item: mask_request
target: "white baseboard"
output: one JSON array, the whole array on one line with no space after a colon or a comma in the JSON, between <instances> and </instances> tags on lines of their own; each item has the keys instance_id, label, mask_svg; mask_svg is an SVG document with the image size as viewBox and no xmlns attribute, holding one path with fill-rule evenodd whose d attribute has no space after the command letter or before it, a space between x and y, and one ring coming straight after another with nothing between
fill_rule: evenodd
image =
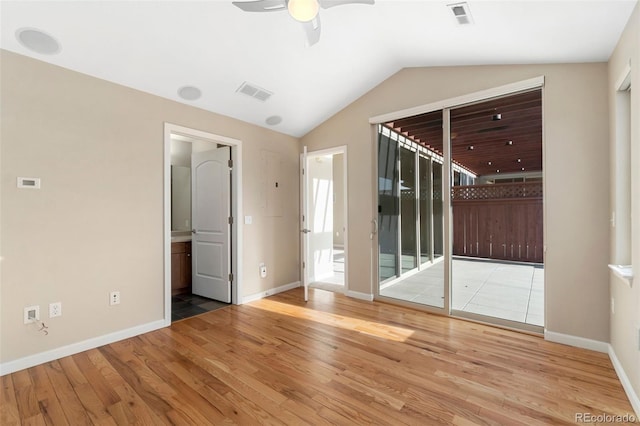
<instances>
[{"instance_id":1,"label":"white baseboard","mask_svg":"<svg viewBox=\"0 0 640 426\"><path fill-rule=\"evenodd\" d=\"M591 350L608 354L611 361L626 394L634 410L637 417L640 418L640 398L633 387L622 365L618 359L612 346L608 343L565 334L547 331L545 329L545 340Z\"/></svg>"},{"instance_id":2,"label":"white baseboard","mask_svg":"<svg viewBox=\"0 0 640 426\"><path fill-rule=\"evenodd\" d=\"M58 359L101 346L159 329L167 326L164 319L100 336L92 338L86 340L43 352L0 364L0 376L8 374L38 365Z\"/></svg>"},{"instance_id":3,"label":"white baseboard","mask_svg":"<svg viewBox=\"0 0 640 426\"><path fill-rule=\"evenodd\" d=\"M362 293L349 290L345 292L345 296L351 297L357 299L368 301L373 301L373 296L372 294Z\"/></svg>"},{"instance_id":4,"label":"white baseboard","mask_svg":"<svg viewBox=\"0 0 640 426\"><path fill-rule=\"evenodd\" d=\"M640 398L634 389L625 371L617 357L614 350L613 346L609 345L608 353L612 363L625 392L628 397L637 417L640 418Z\"/></svg>"},{"instance_id":5,"label":"white baseboard","mask_svg":"<svg viewBox=\"0 0 640 426\"><path fill-rule=\"evenodd\" d=\"M261 292L246 296L243 297L242 304L247 303L267 297L272 295L287 291L301 286L301 281L297 281L292 283L287 284L271 289Z\"/></svg>"},{"instance_id":6,"label":"white baseboard","mask_svg":"<svg viewBox=\"0 0 640 426\"><path fill-rule=\"evenodd\" d=\"M609 353L609 344L598 340L593 340L567 334L557 333L553 331L545 330L544 333L544 340L557 343L561 343L564 345L574 346L577 348L587 349L598 352Z\"/></svg>"},{"instance_id":7,"label":"white baseboard","mask_svg":"<svg viewBox=\"0 0 640 426\"><path fill-rule=\"evenodd\" d=\"M591 350L603 353L608 353L609 349L609 344L605 342L560 333L544 330L544 339L551 342L559 343L580 348Z\"/></svg>"}]
</instances>

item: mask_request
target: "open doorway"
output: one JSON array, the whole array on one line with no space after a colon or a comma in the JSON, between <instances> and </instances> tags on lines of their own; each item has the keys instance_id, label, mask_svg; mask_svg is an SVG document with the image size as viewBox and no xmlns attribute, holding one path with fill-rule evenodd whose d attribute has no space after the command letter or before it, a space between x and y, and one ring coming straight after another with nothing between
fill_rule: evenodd
<instances>
[{"instance_id":1,"label":"open doorway","mask_svg":"<svg viewBox=\"0 0 640 426\"><path fill-rule=\"evenodd\" d=\"M544 327L543 155L542 146L542 89L535 89L461 106L451 110L451 164L454 171L451 190L452 240L452 309L455 315L476 319L495 321L514 327L537 331L534 327Z\"/></svg>"},{"instance_id":2,"label":"open doorway","mask_svg":"<svg viewBox=\"0 0 640 426\"><path fill-rule=\"evenodd\" d=\"M175 321L223 307L239 301L240 270L239 265L241 244L238 225L234 218L240 215L241 186L240 141L208 133L169 124L165 124L165 314L165 322Z\"/></svg>"},{"instance_id":3,"label":"open doorway","mask_svg":"<svg viewBox=\"0 0 640 426\"><path fill-rule=\"evenodd\" d=\"M307 246L303 253L303 271L306 283L312 287L339 292L347 292L347 276L346 272L347 258L347 205L346 146L337 148L307 153L302 183L306 188L307 196L303 198L303 223L307 222L303 228L303 246Z\"/></svg>"}]
</instances>

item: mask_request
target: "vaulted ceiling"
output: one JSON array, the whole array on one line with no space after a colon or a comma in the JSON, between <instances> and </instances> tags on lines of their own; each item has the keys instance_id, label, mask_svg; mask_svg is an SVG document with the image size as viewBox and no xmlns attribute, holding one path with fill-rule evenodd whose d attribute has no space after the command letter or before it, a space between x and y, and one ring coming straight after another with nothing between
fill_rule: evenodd
<instances>
[{"instance_id":1,"label":"vaulted ceiling","mask_svg":"<svg viewBox=\"0 0 640 426\"><path fill-rule=\"evenodd\" d=\"M344 5L321 10L322 32L318 44L306 48L303 27L284 11L265 13L244 12L229 1L112 1L0 1L0 46L4 49L163 97L296 136L302 136L399 70L408 67L495 64L606 62L638 0L496 0L467 0L474 23L460 27L447 5L458 0L376 0L375 5ZM28 50L17 41L16 34L22 28L36 28L54 37L62 48L55 54L41 54ZM247 96L238 90L245 81L273 93L266 101ZM186 85L200 89L201 96L191 100L180 97L177 91Z\"/></svg>"}]
</instances>

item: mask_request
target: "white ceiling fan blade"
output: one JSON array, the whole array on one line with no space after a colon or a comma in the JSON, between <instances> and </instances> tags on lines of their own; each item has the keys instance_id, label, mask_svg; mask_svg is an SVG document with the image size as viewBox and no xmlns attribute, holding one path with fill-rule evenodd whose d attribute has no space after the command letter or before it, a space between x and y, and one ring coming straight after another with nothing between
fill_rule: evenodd
<instances>
[{"instance_id":1,"label":"white ceiling fan blade","mask_svg":"<svg viewBox=\"0 0 640 426\"><path fill-rule=\"evenodd\" d=\"M266 12L277 11L286 9L286 4L285 0L258 0L254 1L235 1L231 3L244 11L251 12Z\"/></svg>"},{"instance_id":2,"label":"white ceiling fan blade","mask_svg":"<svg viewBox=\"0 0 640 426\"><path fill-rule=\"evenodd\" d=\"M321 32L321 28L319 14L315 18L310 21L302 23L304 29L306 34L308 47L312 46L318 42L320 37Z\"/></svg>"},{"instance_id":3,"label":"white ceiling fan blade","mask_svg":"<svg viewBox=\"0 0 640 426\"><path fill-rule=\"evenodd\" d=\"M349 4L364 4L373 5L375 2L375 0L320 0L319 3L322 8L325 9L336 6L344 5Z\"/></svg>"}]
</instances>

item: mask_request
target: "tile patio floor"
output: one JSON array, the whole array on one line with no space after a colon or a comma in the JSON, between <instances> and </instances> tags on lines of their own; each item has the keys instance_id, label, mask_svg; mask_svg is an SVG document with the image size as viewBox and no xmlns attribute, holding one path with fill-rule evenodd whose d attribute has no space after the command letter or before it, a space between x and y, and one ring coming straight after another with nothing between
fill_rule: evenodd
<instances>
[{"instance_id":1,"label":"tile patio floor","mask_svg":"<svg viewBox=\"0 0 640 426\"><path fill-rule=\"evenodd\" d=\"M491 261L458 259L453 259L452 278L452 309L544 327L544 270L542 266L504 263ZM439 307L444 306L443 287L444 262L438 262L428 268L408 276L400 281L385 287L379 292L383 296Z\"/></svg>"}]
</instances>

